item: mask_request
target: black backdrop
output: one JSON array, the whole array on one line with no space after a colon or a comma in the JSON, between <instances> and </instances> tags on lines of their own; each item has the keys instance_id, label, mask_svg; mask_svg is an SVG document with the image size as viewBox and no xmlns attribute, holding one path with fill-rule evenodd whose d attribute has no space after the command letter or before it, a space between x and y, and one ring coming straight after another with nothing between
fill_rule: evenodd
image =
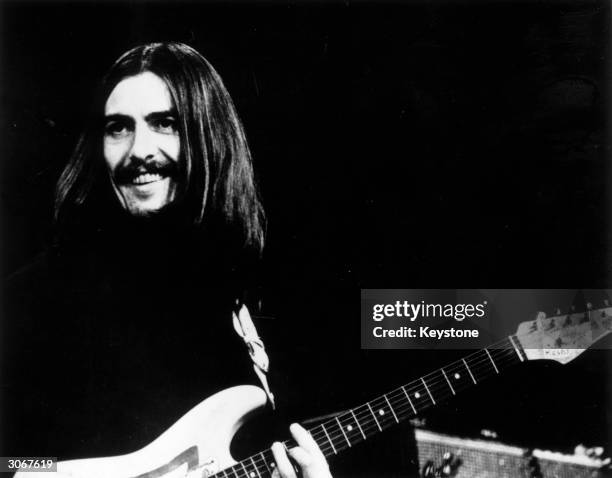
<instances>
[{"instance_id":1,"label":"black backdrop","mask_svg":"<svg viewBox=\"0 0 612 478\"><path fill-rule=\"evenodd\" d=\"M319 402L304 407L307 415L357 403L336 390L356 388L364 398L430 370L457 355L398 351L359 352L359 287L603 287L610 284L609 149L607 138L609 34L610 11L607 2L428 2L408 4L385 2L178 4L132 2L2 3L2 251L4 275L12 273L43 248L49 232L53 185L74 144L96 80L119 54L137 43L159 40L186 41L204 54L222 74L245 123L269 220L268 247L262 284L270 313L280 320L294 320L297 333L294 339L319 392ZM593 351L564 368L538 363L426 415L432 427L472 435L482 428L496 429L504 440L519 444L570 450L575 443L607 444L612 423L609 353ZM320 353L308 355L312 343Z\"/></svg>"}]
</instances>

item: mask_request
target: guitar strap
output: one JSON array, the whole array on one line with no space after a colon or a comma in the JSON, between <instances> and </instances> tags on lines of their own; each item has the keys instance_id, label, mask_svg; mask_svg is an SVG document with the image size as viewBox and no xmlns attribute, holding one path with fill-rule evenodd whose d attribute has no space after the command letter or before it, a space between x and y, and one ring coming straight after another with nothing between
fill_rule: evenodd
<instances>
[{"instance_id":1,"label":"guitar strap","mask_svg":"<svg viewBox=\"0 0 612 478\"><path fill-rule=\"evenodd\" d=\"M245 343L252 361L254 370L264 390L273 409L275 408L274 396L268 384L267 375L269 368L269 360L263 341L259 336L246 305L243 304L238 312L233 311L233 325L235 330Z\"/></svg>"}]
</instances>

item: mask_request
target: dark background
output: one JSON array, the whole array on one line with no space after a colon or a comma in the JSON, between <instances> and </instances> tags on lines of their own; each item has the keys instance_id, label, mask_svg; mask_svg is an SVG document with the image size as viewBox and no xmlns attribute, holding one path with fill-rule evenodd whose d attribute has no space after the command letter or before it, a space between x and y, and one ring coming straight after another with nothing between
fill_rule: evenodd
<instances>
[{"instance_id":1,"label":"dark background","mask_svg":"<svg viewBox=\"0 0 612 478\"><path fill-rule=\"evenodd\" d=\"M222 75L244 120L269 220L265 274L261 277L265 311L293 325L295 347L307 381L311 377L316 398L304 408L304 417L353 405L458 357L453 352L359 351L359 288L446 288L469 287L596 288L610 286L609 129L609 5L602 1L546 2L425 2L406 5L390 2L180 4L146 3L2 3L2 270L6 277L42 250L49 238L53 187L79 133L96 81L120 53L143 41L184 40L204 54ZM474 436L484 427L498 431L501 439L514 444L571 451L577 443L609 445L612 426L610 352L591 351L565 367L544 363L530 364L426 414L429 425L438 430Z\"/></svg>"}]
</instances>

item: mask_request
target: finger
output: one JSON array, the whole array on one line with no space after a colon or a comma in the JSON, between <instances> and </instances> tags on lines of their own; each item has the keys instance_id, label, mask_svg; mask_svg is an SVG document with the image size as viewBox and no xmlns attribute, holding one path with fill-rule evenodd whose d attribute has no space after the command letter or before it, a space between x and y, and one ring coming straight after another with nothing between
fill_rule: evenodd
<instances>
[{"instance_id":1,"label":"finger","mask_svg":"<svg viewBox=\"0 0 612 478\"><path fill-rule=\"evenodd\" d=\"M311 454L318 459L325 459L323 454L318 445L310 433L298 424L295 423L290 426L290 431L293 437L300 447L301 447L307 452Z\"/></svg>"},{"instance_id":2,"label":"finger","mask_svg":"<svg viewBox=\"0 0 612 478\"><path fill-rule=\"evenodd\" d=\"M302 469L310 467L314 464L314 459L312 454L306 451L300 447L296 447L289 450L289 454L291 458L295 460L295 461Z\"/></svg>"},{"instance_id":3,"label":"finger","mask_svg":"<svg viewBox=\"0 0 612 478\"><path fill-rule=\"evenodd\" d=\"M327 463L323 457L316 457L306 451L300 447L296 447L289 450L289 454L299 466L304 478L310 478L314 477L321 478L331 478L331 474Z\"/></svg>"},{"instance_id":4,"label":"finger","mask_svg":"<svg viewBox=\"0 0 612 478\"><path fill-rule=\"evenodd\" d=\"M271 448L276 464L277 469L280 474L281 478L297 478L295 470L288 457L286 451L285 447L279 442L274 442Z\"/></svg>"}]
</instances>

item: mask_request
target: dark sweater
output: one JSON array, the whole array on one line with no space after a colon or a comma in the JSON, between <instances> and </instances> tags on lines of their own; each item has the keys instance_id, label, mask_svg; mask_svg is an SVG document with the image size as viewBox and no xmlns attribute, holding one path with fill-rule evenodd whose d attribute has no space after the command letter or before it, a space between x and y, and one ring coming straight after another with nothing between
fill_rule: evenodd
<instances>
[{"instance_id":1,"label":"dark sweater","mask_svg":"<svg viewBox=\"0 0 612 478\"><path fill-rule=\"evenodd\" d=\"M114 227L97 231L81 241L48 251L9 280L4 302L3 357L3 456L56 456L61 460L129 453L147 445L198 403L214 393L234 385L259 384L244 345L231 326L231 310L245 283L237 284L232 266L228 268L223 251L179 229L145 223L119 223ZM312 410L331 412L335 404L310 403L321 400L322 391L316 389L321 379L302 367L305 353L322 354L314 343L311 350L295 350L291 336L296 327L282 327L282 321L260 320L256 323L272 361L270 381L277 399L277 408L240 436L234 450L240 457L267 447L273 438L288 438L288 419L301 419ZM335 475L379 476L397 472L407 477L412 440L408 429L401 429L376 445L357 449L331 465Z\"/></svg>"}]
</instances>

